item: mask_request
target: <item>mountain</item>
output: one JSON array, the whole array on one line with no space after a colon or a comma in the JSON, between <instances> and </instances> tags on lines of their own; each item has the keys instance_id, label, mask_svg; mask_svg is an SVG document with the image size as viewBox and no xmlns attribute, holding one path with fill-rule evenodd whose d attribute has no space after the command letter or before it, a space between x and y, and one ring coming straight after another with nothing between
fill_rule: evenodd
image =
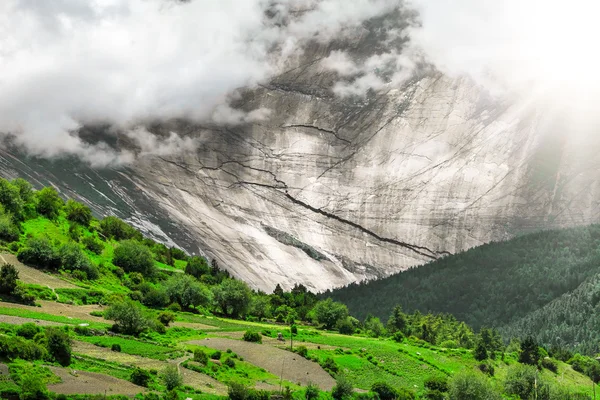
<instances>
[{"instance_id":1,"label":"mountain","mask_svg":"<svg viewBox=\"0 0 600 400\"><path fill-rule=\"evenodd\" d=\"M309 44L300 56L288 60L282 73L257 87L244 89L233 105L240 110L271 109L270 115L261 121L238 125L194 124L184 121L163 121L148 128L158 136L173 132L198 141L199 148L182 154L139 156L133 164L118 168L91 168L73 159L42 160L29 158L18 150L6 146L0 154L1 172L4 177L22 176L41 185L52 184L66 196L73 196L90 205L98 216L117 214L157 239L212 258L252 286L271 292L277 283L288 289L298 282L317 292L366 279L378 278L489 242L508 239L524 232L598 222L598 187L597 138L582 142L561 119L559 113L516 102L496 100L468 78L451 77L430 68L419 69L402 86L389 85L364 97L339 97L332 90L342 77L322 65L321 60L341 49L356 61L403 47L402 43L386 41L388 34L407 25L401 15L393 14L366 22L350 39L345 37ZM119 148L136 148L119 134L113 145Z\"/></svg>"},{"instance_id":2,"label":"mountain","mask_svg":"<svg viewBox=\"0 0 600 400\"><path fill-rule=\"evenodd\" d=\"M364 319L369 313L387 320L395 305L400 304L406 312L422 312L449 313L477 329L485 326L498 328L505 338L533 335L549 346L564 346L591 354L600 351L598 334L595 328L598 322L597 309L600 298L600 225L541 232L518 237L508 241L483 245L380 280L351 285L324 294L347 304L352 314Z\"/></svg>"}]
</instances>

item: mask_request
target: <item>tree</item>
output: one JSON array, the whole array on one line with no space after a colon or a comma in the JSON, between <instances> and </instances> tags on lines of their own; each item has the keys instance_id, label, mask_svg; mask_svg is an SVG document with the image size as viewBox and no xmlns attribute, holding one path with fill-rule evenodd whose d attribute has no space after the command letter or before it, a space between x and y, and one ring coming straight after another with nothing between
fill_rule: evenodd
<instances>
[{"instance_id":1,"label":"tree","mask_svg":"<svg viewBox=\"0 0 600 400\"><path fill-rule=\"evenodd\" d=\"M316 319L319 323L323 324L326 329L332 329L336 326L337 322L348 317L348 311L347 307L343 304L339 302L335 302L330 298L320 301L315 305L314 310L314 314Z\"/></svg>"},{"instance_id":2,"label":"tree","mask_svg":"<svg viewBox=\"0 0 600 400\"><path fill-rule=\"evenodd\" d=\"M23 212L23 208L24 204L22 199L20 195L19 188L15 186L5 179L0 178L0 203L4 208L5 211L13 215L17 220L21 220Z\"/></svg>"},{"instance_id":3,"label":"tree","mask_svg":"<svg viewBox=\"0 0 600 400\"><path fill-rule=\"evenodd\" d=\"M449 400L500 400L501 396L495 391L483 374L476 372L469 371L456 374L449 382Z\"/></svg>"},{"instance_id":4,"label":"tree","mask_svg":"<svg viewBox=\"0 0 600 400\"><path fill-rule=\"evenodd\" d=\"M244 315L248 308L251 298L251 291L245 283L241 281L230 279L225 279L222 283L214 287L213 290L214 300L224 315L234 318Z\"/></svg>"},{"instance_id":5,"label":"tree","mask_svg":"<svg viewBox=\"0 0 600 400\"><path fill-rule=\"evenodd\" d=\"M261 320L270 316L271 315L270 310L270 300L268 296L262 295L257 295L252 297L249 309L249 313L254 316Z\"/></svg>"},{"instance_id":6,"label":"tree","mask_svg":"<svg viewBox=\"0 0 600 400\"><path fill-rule=\"evenodd\" d=\"M105 319L114 320L118 331L127 334L134 335L138 335L146 329L147 329L149 325L148 318L145 317L140 306L131 300L127 299L113 304L104 314Z\"/></svg>"},{"instance_id":7,"label":"tree","mask_svg":"<svg viewBox=\"0 0 600 400\"><path fill-rule=\"evenodd\" d=\"M5 240L3 241L9 242L18 241L20 233L18 228L10 214L0 214L0 239Z\"/></svg>"},{"instance_id":8,"label":"tree","mask_svg":"<svg viewBox=\"0 0 600 400\"><path fill-rule=\"evenodd\" d=\"M364 325L365 329L369 334L370 336L375 337L380 337L385 333L385 329L379 318L369 315L366 319Z\"/></svg>"},{"instance_id":9,"label":"tree","mask_svg":"<svg viewBox=\"0 0 600 400\"><path fill-rule=\"evenodd\" d=\"M483 342L481 341L480 340L476 347L474 353L474 358L479 361L482 361L488 358L488 353L486 348Z\"/></svg>"},{"instance_id":10,"label":"tree","mask_svg":"<svg viewBox=\"0 0 600 400\"><path fill-rule=\"evenodd\" d=\"M404 315L401 305L396 305L393 310L387 322L387 328L390 333L400 332L406 335L408 331L408 321L405 313Z\"/></svg>"},{"instance_id":11,"label":"tree","mask_svg":"<svg viewBox=\"0 0 600 400\"><path fill-rule=\"evenodd\" d=\"M185 268L185 273L194 277L198 279L202 276L210 273L210 267L207 261L204 257L192 256L189 260Z\"/></svg>"},{"instance_id":12,"label":"tree","mask_svg":"<svg viewBox=\"0 0 600 400\"><path fill-rule=\"evenodd\" d=\"M537 365L541 357L539 347L536 341L532 336L528 336L521 344L521 350L519 354L519 362L526 364L533 365Z\"/></svg>"},{"instance_id":13,"label":"tree","mask_svg":"<svg viewBox=\"0 0 600 400\"><path fill-rule=\"evenodd\" d=\"M510 395L515 395L522 399L528 399L539 398L535 395L536 389L538 394L544 391L544 386L547 386L539 375L536 367L528 365L515 365L509 368L505 382L505 392Z\"/></svg>"},{"instance_id":14,"label":"tree","mask_svg":"<svg viewBox=\"0 0 600 400\"><path fill-rule=\"evenodd\" d=\"M183 383L182 378L176 365L167 365L163 370L160 376L161 380L166 387L168 391L173 390L178 387Z\"/></svg>"},{"instance_id":15,"label":"tree","mask_svg":"<svg viewBox=\"0 0 600 400\"><path fill-rule=\"evenodd\" d=\"M17 287L17 281L19 277L18 271L16 269L12 264L4 263L0 269L0 294L12 295Z\"/></svg>"},{"instance_id":16,"label":"tree","mask_svg":"<svg viewBox=\"0 0 600 400\"><path fill-rule=\"evenodd\" d=\"M90 223L92 219L92 213L90 208L82 204L71 199L69 199L66 204L66 209L67 219L74 222L87 227Z\"/></svg>"},{"instance_id":17,"label":"tree","mask_svg":"<svg viewBox=\"0 0 600 400\"><path fill-rule=\"evenodd\" d=\"M71 362L71 341L68 333L61 329L54 327L48 327L45 331L47 342L47 348L48 352L53 358L57 362L63 366L68 366Z\"/></svg>"},{"instance_id":18,"label":"tree","mask_svg":"<svg viewBox=\"0 0 600 400\"><path fill-rule=\"evenodd\" d=\"M155 273L154 260L152 254L148 248L139 242L132 240L123 240L114 251L113 262L114 265L120 267L127 272L139 272L146 276L151 276Z\"/></svg>"},{"instance_id":19,"label":"tree","mask_svg":"<svg viewBox=\"0 0 600 400\"><path fill-rule=\"evenodd\" d=\"M211 300L211 293L212 292L190 275L176 274L170 278L164 285L166 292L169 297L171 302L176 302L183 308L187 308L208 305Z\"/></svg>"},{"instance_id":20,"label":"tree","mask_svg":"<svg viewBox=\"0 0 600 400\"><path fill-rule=\"evenodd\" d=\"M58 216L60 211L64 204L62 199L54 188L50 187L46 187L41 190L35 193L35 197L37 201L36 209L39 214L43 215L52 220L56 219Z\"/></svg>"},{"instance_id":21,"label":"tree","mask_svg":"<svg viewBox=\"0 0 600 400\"><path fill-rule=\"evenodd\" d=\"M33 202L34 198L34 194L32 186L29 182L24 179L20 178L16 178L10 183L18 190L20 198L25 204Z\"/></svg>"}]
</instances>

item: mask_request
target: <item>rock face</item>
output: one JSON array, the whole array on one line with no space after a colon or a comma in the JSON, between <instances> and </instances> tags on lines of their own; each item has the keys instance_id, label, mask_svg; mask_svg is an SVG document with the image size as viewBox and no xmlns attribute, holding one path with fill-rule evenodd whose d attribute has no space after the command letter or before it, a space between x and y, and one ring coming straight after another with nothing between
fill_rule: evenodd
<instances>
[{"instance_id":1,"label":"rock face","mask_svg":"<svg viewBox=\"0 0 600 400\"><path fill-rule=\"evenodd\" d=\"M316 291L363 279L383 276L477 245L531 230L599 221L598 164L592 155L599 146L574 136L555 114L492 99L468 79L453 79L436 72L420 74L399 87L390 87L362 98L338 98L331 90L338 77L334 72L324 70L319 61L338 48L345 48L357 59L382 51L371 44L373 32L367 29L350 43L313 44L286 72L257 88L246 91L235 106L248 110L265 107L274 112L263 122L233 127L187 125L182 122L166 122L155 129L157 133L172 131L196 137L201 145L196 151L175 156L140 158L135 165L118 170L93 170L74 161L50 161L31 159L7 150L0 154L4 176L21 175L42 184L52 183L70 197L76 192L100 214L118 214L161 240L213 258L251 286L271 292L277 282L288 288L299 282Z\"/></svg>"}]
</instances>

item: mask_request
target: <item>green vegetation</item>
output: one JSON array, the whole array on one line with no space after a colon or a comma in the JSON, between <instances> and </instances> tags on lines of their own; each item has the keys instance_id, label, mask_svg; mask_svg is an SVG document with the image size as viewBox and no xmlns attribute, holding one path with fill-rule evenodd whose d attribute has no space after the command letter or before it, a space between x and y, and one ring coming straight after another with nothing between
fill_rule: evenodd
<instances>
[{"instance_id":1,"label":"green vegetation","mask_svg":"<svg viewBox=\"0 0 600 400\"><path fill-rule=\"evenodd\" d=\"M163 398L210 399L207 388L234 399L264 399L275 393L289 399L473 399L526 398L552 399L589 398L600 379L600 363L592 356L600 335L591 323L587 332L560 337L560 341L547 340L546 332L563 334L597 310L600 288L593 266L599 261L600 229L593 227L532 235L444 259L387 280L356 286L356 299L346 289L320 299L300 284L286 292L278 285L271 294L257 292L232 277L216 263L152 241L116 216L96 220L88 207L72 200L63 201L52 188L35 192L23 181L0 180L0 247L17 254L18 260L40 271L39 279L67 280L69 284L54 289L52 280L35 285L19 280L20 263L0 266L0 296L7 301L41 305L36 309L13 304L0 307L0 315L64 324L58 327L0 324L0 354L15 378L0 382L0 393L12 393L25 398L55 398L48 388L59 379L47 366L99 373L128 381L160 393ZM299 375L293 382L280 379L281 370L290 366L248 360L218 344L220 340L236 340L249 351L274 346L309 364L330 380L326 392ZM583 311L567 318L560 315L583 304ZM523 327L530 323L539 330L536 337ZM562 295L577 293L568 304ZM464 294L456 295L455 287L465 287ZM396 278L398 286L385 286ZM579 348L568 345L580 339ZM541 320L547 316L554 326ZM465 321L475 323L474 331ZM153 398L151 393L137 398Z\"/></svg>"}]
</instances>

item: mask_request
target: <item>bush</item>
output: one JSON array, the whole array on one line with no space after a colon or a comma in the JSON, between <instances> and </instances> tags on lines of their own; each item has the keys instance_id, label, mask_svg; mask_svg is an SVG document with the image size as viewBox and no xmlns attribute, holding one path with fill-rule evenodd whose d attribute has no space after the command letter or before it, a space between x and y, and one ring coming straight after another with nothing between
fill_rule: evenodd
<instances>
[{"instance_id":1,"label":"bush","mask_svg":"<svg viewBox=\"0 0 600 400\"><path fill-rule=\"evenodd\" d=\"M449 381L449 400L500 400L501 396L495 391L483 374L476 372L467 371L467 372L458 373Z\"/></svg>"},{"instance_id":2,"label":"bush","mask_svg":"<svg viewBox=\"0 0 600 400\"><path fill-rule=\"evenodd\" d=\"M338 370L339 370L337 365L333 359L334 358L328 357L321 364L322 368L324 369L332 375L333 375L337 374Z\"/></svg>"},{"instance_id":3,"label":"bush","mask_svg":"<svg viewBox=\"0 0 600 400\"><path fill-rule=\"evenodd\" d=\"M396 390L388 384L384 382L375 382L371 387L371 391L377 394L380 400L394 400L397 398L398 394Z\"/></svg>"},{"instance_id":4,"label":"bush","mask_svg":"<svg viewBox=\"0 0 600 400\"><path fill-rule=\"evenodd\" d=\"M425 388L429 390L434 391L447 392L449 388L448 385L448 381L447 377L443 376L434 376L427 378L424 383Z\"/></svg>"},{"instance_id":5,"label":"bush","mask_svg":"<svg viewBox=\"0 0 600 400\"><path fill-rule=\"evenodd\" d=\"M171 303L168 307L169 310L174 312L178 312L182 311L182 310L181 306L177 303Z\"/></svg>"},{"instance_id":6,"label":"bush","mask_svg":"<svg viewBox=\"0 0 600 400\"><path fill-rule=\"evenodd\" d=\"M555 373L557 373L558 369L558 367L556 363L552 360L549 358L544 358L542 361L542 367L547 369Z\"/></svg>"},{"instance_id":7,"label":"bush","mask_svg":"<svg viewBox=\"0 0 600 400\"><path fill-rule=\"evenodd\" d=\"M195 350L194 351L194 361L198 362L204 365L206 365L208 362L208 356L205 351L204 351L201 349L197 349Z\"/></svg>"},{"instance_id":8,"label":"bush","mask_svg":"<svg viewBox=\"0 0 600 400\"><path fill-rule=\"evenodd\" d=\"M505 382L505 392L510 395L516 395L523 399L533 398L534 393L536 386L541 387L543 384L538 376L538 372L536 366L522 365L514 365L508 370Z\"/></svg>"},{"instance_id":9,"label":"bush","mask_svg":"<svg viewBox=\"0 0 600 400\"><path fill-rule=\"evenodd\" d=\"M177 366L173 365L169 365L165 367L160 376L162 382L166 387L168 391L173 390L178 387L182 385L182 378L180 374Z\"/></svg>"},{"instance_id":10,"label":"bush","mask_svg":"<svg viewBox=\"0 0 600 400\"><path fill-rule=\"evenodd\" d=\"M25 340L20 337L16 337L0 336L0 357L7 358L11 360L19 358L25 360L33 361L42 359L46 357L47 353L46 349L40 345L32 341Z\"/></svg>"},{"instance_id":11,"label":"bush","mask_svg":"<svg viewBox=\"0 0 600 400\"><path fill-rule=\"evenodd\" d=\"M211 359L216 360L220 360L222 355L221 351L216 350L218 351L213 352L210 356Z\"/></svg>"},{"instance_id":12,"label":"bush","mask_svg":"<svg viewBox=\"0 0 600 400\"><path fill-rule=\"evenodd\" d=\"M309 383L306 388L305 390L305 394L304 396L306 400L315 400L319 398L320 394L320 390L318 386L312 383Z\"/></svg>"},{"instance_id":13,"label":"bush","mask_svg":"<svg viewBox=\"0 0 600 400\"><path fill-rule=\"evenodd\" d=\"M332 390L332 396L334 400L342 400L351 399L353 392L353 387L347 378L343 375L339 375L336 380L336 384Z\"/></svg>"},{"instance_id":14,"label":"bush","mask_svg":"<svg viewBox=\"0 0 600 400\"><path fill-rule=\"evenodd\" d=\"M110 216L103 219L100 223L100 229L103 235L109 238L117 240L135 239L142 240L143 238L142 234L138 231L125 222L118 218L113 216Z\"/></svg>"},{"instance_id":15,"label":"bush","mask_svg":"<svg viewBox=\"0 0 600 400\"><path fill-rule=\"evenodd\" d=\"M394 342L400 343L404 341L405 337L405 336L402 332L398 331L399 332L395 332L392 336L392 340L396 341Z\"/></svg>"},{"instance_id":16,"label":"bush","mask_svg":"<svg viewBox=\"0 0 600 400\"><path fill-rule=\"evenodd\" d=\"M139 368L135 368L132 372L130 377L130 381L138 386L147 387L152 378L150 373L146 370Z\"/></svg>"},{"instance_id":17,"label":"bush","mask_svg":"<svg viewBox=\"0 0 600 400\"><path fill-rule=\"evenodd\" d=\"M106 319L114 320L116 324L115 328L120 332L132 335L138 335L149 327L149 323L148 318L145 317L140 306L131 300L125 300L114 304L103 314Z\"/></svg>"},{"instance_id":18,"label":"bush","mask_svg":"<svg viewBox=\"0 0 600 400\"><path fill-rule=\"evenodd\" d=\"M47 350L54 360L63 366L68 366L71 362L71 341L67 332L59 328L49 327L45 329L47 341Z\"/></svg>"},{"instance_id":19,"label":"bush","mask_svg":"<svg viewBox=\"0 0 600 400\"><path fill-rule=\"evenodd\" d=\"M22 248L17 255L18 260L26 264L36 268L46 268L56 270L61 266L61 260L59 254L46 237L34 237L27 241L26 247Z\"/></svg>"},{"instance_id":20,"label":"bush","mask_svg":"<svg viewBox=\"0 0 600 400\"><path fill-rule=\"evenodd\" d=\"M175 321L175 314L172 314L174 313L167 311L165 311L158 314L158 321L166 327L168 327L170 323Z\"/></svg>"},{"instance_id":21,"label":"bush","mask_svg":"<svg viewBox=\"0 0 600 400\"><path fill-rule=\"evenodd\" d=\"M481 372L489 376L494 376L495 372L495 370L494 365L490 362L484 362L480 364L479 363L478 367Z\"/></svg>"},{"instance_id":22,"label":"bush","mask_svg":"<svg viewBox=\"0 0 600 400\"><path fill-rule=\"evenodd\" d=\"M86 326L77 326L74 328L74 332L79 335L84 336L93 336L93 334L90 328Z\"/></svg>"},{"instance_id":23,"label":"bush","mask_svg":"<svg viewBox=\"0 0 600 400\"><path fill-rule=\"evenodd\" d=\"M236 365L234 359L230 357L229 356L226 360L225 358L224 365L226 365L227 367L234 368L235 368Z\"/></svg>"},{"instance_id":24,"label":"bush","mask_svg":"<svg viewBox=\"0 0 600 400\"><path fill-rule=\"evenodd\" d=\"M336 327L336 328L340 334L352 335L355 331L355 329L354 325L350 319L351 318L346 318L337 322Z\"/></svg>"},{"instance_id":25,"label":"bush","mask_svg":"<svg viewBox=\"0 0 600 400\"><path fill-rule=\"evenodd\" d=\"M114 265L122 268L125 272L139 272L146 277L154 274L155 270L153 256L149 249L144 245L132 240L123 240L120 244L114 251L113 262Z\"/></svg>"},{"instance_id":26,"label":"bush","mask_svg":"<svg viewBox=\"0 0 600 400\"><path fill-rule=\"evenodd\" d=\"M115 343L111 345L111 351L116 352L121 352L121 348L120 344L116 343Z\"/></svg>"},{"instance_id":27,"label":"bush","mask_svg":"<svg viewBox=\"0 0 600 400\"><path fill-rule=\"evenodd\" d=\"M257 332L250 331L246 331L243 336L243 340L248 342L261 343L262 343L262 339L261 335Z\"/></svg>"},{"instance_id":28,"label":"bush","mask_svg":"<svg viewBox=\"0 0 600 400\"><path fill-rule=\"evenodd\" d=\"M142 301L143 304L149 307L156 308L162 308L168 305L170 300L167 294L163 289L151 288L148 292L144 294Z\"/></svg>"},{"instance_id":29,"label":"bush","mask_svg":"<svg viewBox=\"0 0 600 400\"><path fill-rule=\"evenodd\" d=\"M23 337L27 339L33 339L35 335L41 331L41 330L38 326L33 323L27 323L18 327L16 331L17 336Z\"/></svg>"},{"instance_id":30,"label":"bush","mask_svg":"<svg viewBox=\"0 0 600 400\"><path fill-rule=\"evenodd\" d=\"M298 346L295 350L296 353L301 356L305 358L307 358L308 353L308 349L304 346L300 345L302 346Z\"/></svg>"},{"instance_id":31,"label":"bush","mask_svg":"<svg viewBox=\"0 0 600 400\"><path fill-rule=\"evenodd\" d=\"M49 399L49 395L46 386L43 381L42 377L37 374L30 372L21 377L21 391L20 400L42 400Z\"/></svg>"},{"instance_id":32,"label":"bush","mask_svg":"<svg viewBox=\"0 0 600 400\"><path fill-rule=\"evenodd\" d=\"M37 200L36 210L39 214L43 215L52 220L56 219L58 217L60 210L63 206L64 203L55 189L51 187L46 187L35 193L35 196Z\"/></svg>"},{"instance_id":33,"label":"bush","mask_svg":"<svg viewBox=\"0 0 600 400\"><path fill-rule=\"evenodd\" d=\"M17 286L17 281L19 277L17 269L11 264L6 263L1 266L0 271L0 294L13 295Z\"/></svg>"},{"instance_id":34,"label":"bush","mask_svg":"<svg viewBox=\"0 0 600 400\"><path fill-rule=\"evenodd\" d=\"M80 203L73 200L69 199L66 204L65 210L66 208L67 219L87 227L90 223L92 219L92 213L90 208Z\"/></svg>"},{"instance_id":35,"label":"bush","mask_svg":"<svg viewBox=\"0 0 600 400\"><path fill-rule=\"evenodd\" d=\"M101 254L104 249L104 245L99 241L92 236L87 236L82 239L82 243L85 247L88 250L97 255Z\"/></svg>"},{"instance_id":36,"label":"bush","mask_svg":"<svg viewBox=\"0 0 600 400\"><path fill-rule=\"evenodd\" d=\"M7 242L13 242L19 240L20 233L18 228L13 221L12 216L5 214L0 216L0 239L1 239Z\"/></svg>"}]
</instances>

